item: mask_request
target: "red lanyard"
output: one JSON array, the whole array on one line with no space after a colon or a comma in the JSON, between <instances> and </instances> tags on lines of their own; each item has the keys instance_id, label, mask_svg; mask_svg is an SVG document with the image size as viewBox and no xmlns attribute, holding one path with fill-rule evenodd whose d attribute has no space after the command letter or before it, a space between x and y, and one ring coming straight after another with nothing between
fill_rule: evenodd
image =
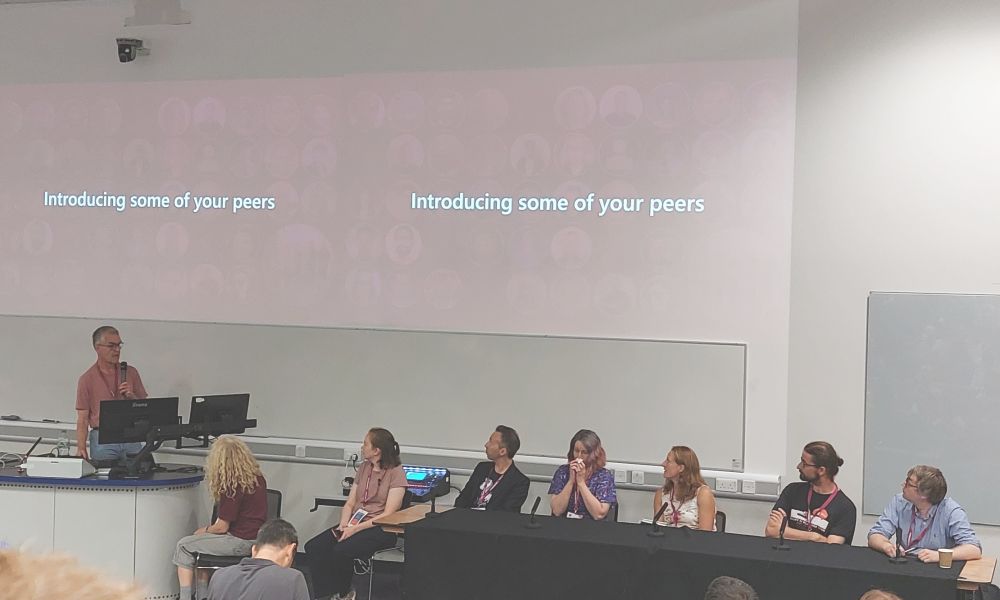
<instances>
[{"instance_id":1,"label":"red lanyard","mask_svg":"<svg viewBox=\"0 0 1000 600\"><path fill-rule=\"evenodd\" d=\"M911 523L908 530L907 541L905 550L909 551L925 536L933 522L936 511L931 515L929 517L928 523L915 539L913 537L917 515L918 514L915 506L913 506L912 511Z\"/></svg>"},{"instance_id":2,"label":"red lanyard","mask_svg":"<svg viewBox=\"0 0 1000 600\"><path fill-rule=\"evenodd\" d=\"M486 500L490 493L499 483L502 480L506 473L502 474L496 480L491 482L488 486L484 483L483 489L477 501L476 506L483 506L487 503Z\"/></svg>"},{"instance_id":3,"label":"red lanyard","mask_svg":"<svg viewBox=\"0 0 1000 600\"><path fill-rule=\"evenodd\" d=\"M678 525L680 518L679 509L683 506L683 502L678 503L675 507L674 502L674 491L675 490L671 489L669 499L668 501L670 505L672 512L671 519L674 526Z\"/></svg>"},{"instance_id":4,"label":"red lanyard","mask_svg":"<svg viewBox=\"0 0 1000 600\"><path fill-rule=\"evenodd\" d=\"M362 501L362 505L368 502L369 498L369 486L374 472L374 468L370 466L369 474L366 483L364 495ZM380 484L381 478L376 482L377 488ZM378 492L376 488L376 493Z\"/></svg>"},{"instance_id":5,"label":"red lanyard","mask_svg":"<svg viewBox=\"0 0 1000 600\"><path fill-rule=\"evenodd\" d=\"M812 520L814 513L810 507L813 494L813 487L810 485L807 495L807 531L811 531L812 525ZM817 512L824 510L832 501L839 492L839 487L835 486L835 490L831 493L824 503L815 510Z\"/></svg>"}]
</instances>

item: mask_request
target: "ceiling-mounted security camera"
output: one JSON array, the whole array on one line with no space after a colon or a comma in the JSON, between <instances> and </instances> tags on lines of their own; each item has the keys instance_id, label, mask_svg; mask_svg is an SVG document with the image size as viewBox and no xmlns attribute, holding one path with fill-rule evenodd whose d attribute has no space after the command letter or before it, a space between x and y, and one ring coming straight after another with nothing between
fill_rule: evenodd
<instances>
[{"instance_id":1,"label":"ceiling-mounted security camera","mask_svg":"<svg viewBox=\"0 0 1000 600\"><path fill-rule=\"evenodd\" d=\"M131 38L117 38L118 56L120 62L125 63L134 61L137 56L149 54L149 49L143 47L143 40Z\"/></svg>"}]
</instances>

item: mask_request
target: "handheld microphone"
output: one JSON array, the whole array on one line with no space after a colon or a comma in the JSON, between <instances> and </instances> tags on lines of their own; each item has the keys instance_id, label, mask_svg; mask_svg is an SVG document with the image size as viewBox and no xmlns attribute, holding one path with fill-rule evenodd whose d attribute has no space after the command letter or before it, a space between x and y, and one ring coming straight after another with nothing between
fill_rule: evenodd
<instances>
[{"instance_id":1,"label":"handheld microphone","mask_svg":"<svg viewBox=\"0 0 1000 600\"><path fill-rule=\"evenodd\" d=\"M895 536L896 552L896 556L888 558L891 563L899 564L906 563L907 559L905 555L905 549L902 544L902 534L901 527L897 525Z\"/></svg>"},{"instance_id":2,"label":"handheld microphone","mask_svg":"<svg viewBox=\"0 0 1000 600\"><path fill-rule=\"evenodd\" d=\"M541 501L541 497L537 496L530 513L529 520L524 526L525 528L532 529L536 529L541 527L540 523L536 522L535 515Z\"/></svg>"},{"instance_id":3,"label":"handheld microphone","mask_svg":"<svg viewBox=\"0 0 1000 600\"><path fill-rule=\"evenodd\" d=\"M662 537L664 534L659 525L659 520L669 505L668 502L663 502L662 507L654 514L652 525L652 529L646 535L650 537Z\"/></svg>"},{"instance_id":4,"label":"handheld microphone","mask_svg":"<svg viewBox=\"0 0 1000 600\"><path fill-rule=\"evenodd\" d=\"M785 514L781 525L779 530L778 543L772 547L773 549L781 551L789 551L791 548L785 541L784 537L789 518L788 514Z\"/></svg>"},{"instance_id":5,"label":"handheld microphone","mask_svg":"<svg viewBox=\"0 0 1000 600\"><path fill-rule=\"evenodd\" d=\"M127 362L121 361L119 365L120 373L120 383L126 382L127 376Z\"/></svg>"}]
</instances>

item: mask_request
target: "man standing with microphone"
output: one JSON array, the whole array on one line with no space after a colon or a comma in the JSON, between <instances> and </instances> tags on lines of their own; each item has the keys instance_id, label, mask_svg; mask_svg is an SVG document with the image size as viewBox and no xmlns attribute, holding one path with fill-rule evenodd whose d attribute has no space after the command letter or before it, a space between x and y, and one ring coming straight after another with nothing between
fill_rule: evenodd
<instances>
[{"instance_id":1,"label":"man standing with microphone","mask_svg":"<svg viewBox=\"0 0 1000 600\"><path fill-rule=\"evenodd\" d=\"M76 428L78 455L93 461L117 460L127 453L137 454L143 446L139 443L98 445L98 431L100 415L100 403L105 400L120 399L142 399L148 397L137 369L120 361L121 349L124 344L117 329L107 325L97 328L92 335L92 343L97 356L97 362L79 377L76 402L77 418Z\"/></svg>"}]
</instances>

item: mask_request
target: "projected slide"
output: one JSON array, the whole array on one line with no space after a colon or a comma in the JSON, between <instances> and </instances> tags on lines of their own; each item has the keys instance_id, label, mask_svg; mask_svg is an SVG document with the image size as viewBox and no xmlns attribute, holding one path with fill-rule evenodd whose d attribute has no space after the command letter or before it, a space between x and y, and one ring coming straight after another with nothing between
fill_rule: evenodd
<instances>
[{"instance_id":1,"label":"projected slide","mask_svg":"<svg viewBox=\"0 0 1000 600\"><path fill-rule=\"evenodd\" d=\"M762 311L787 288L796 63L790 60L744 60L634 66L439 73L356 75L325 79L206 81L6 86L0 91L0 303L7 314L102 316L253 323L495 330L566 329L569 323L682 322L689 310L731 306L734 297Z\"/></svg>"}]
</instances>

